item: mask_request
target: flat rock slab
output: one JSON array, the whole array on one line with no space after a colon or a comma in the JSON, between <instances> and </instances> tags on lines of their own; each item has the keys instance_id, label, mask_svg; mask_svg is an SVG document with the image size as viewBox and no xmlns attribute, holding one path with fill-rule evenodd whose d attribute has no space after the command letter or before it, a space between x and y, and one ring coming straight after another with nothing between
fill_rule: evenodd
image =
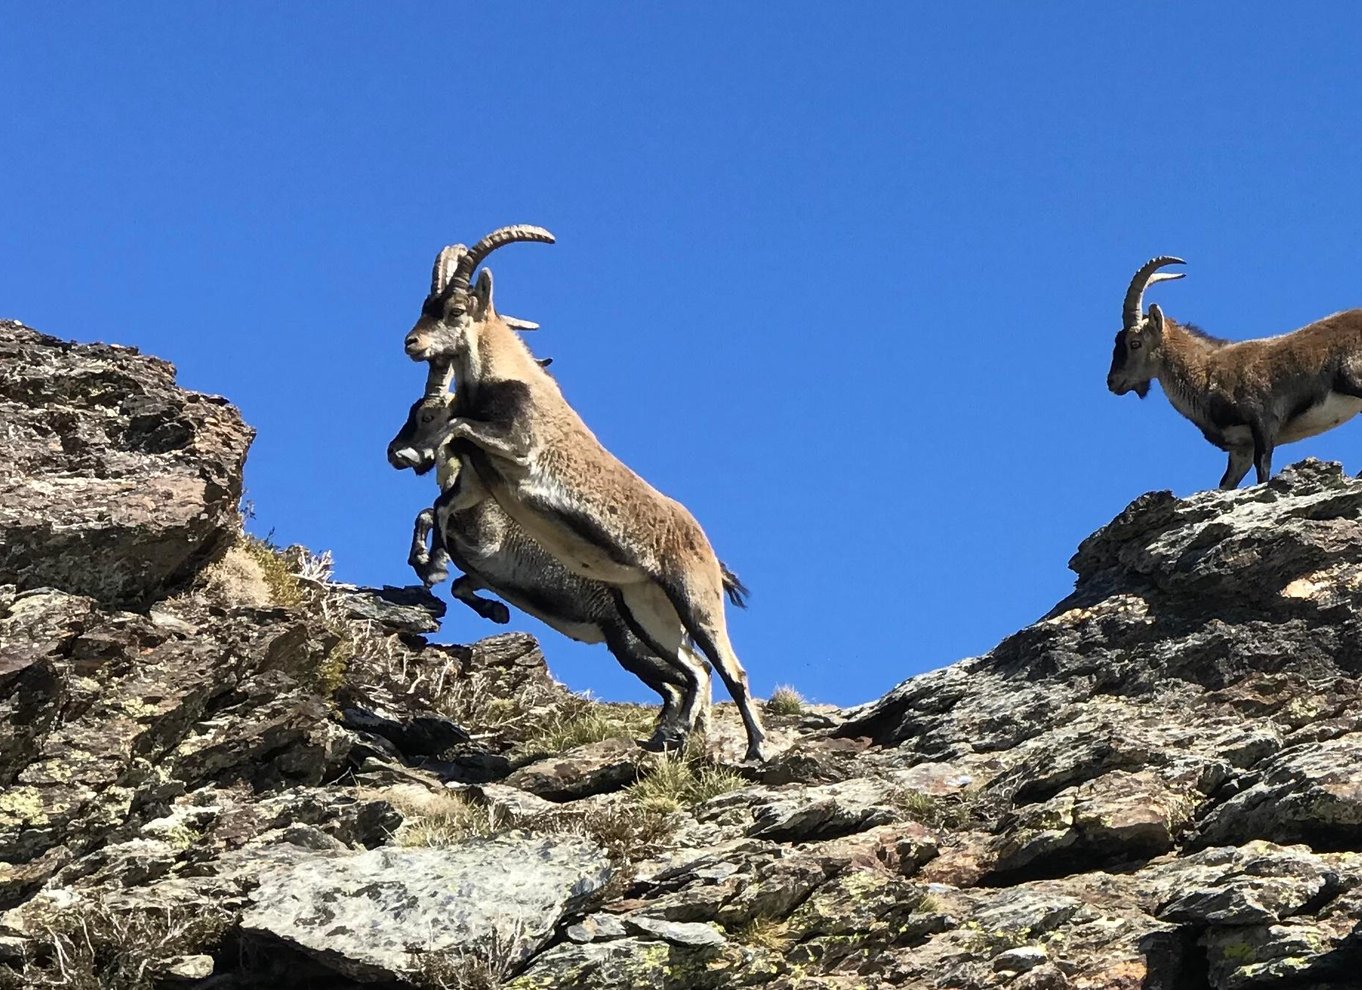
<instances>
[{"instance_id":1,"label":"flat rock slab","mask_svg":"<svg viewBox=\"0 0 1362 990\"><path fill-rule=\"evenodd\" d=\"M585 838L573 836L534 837L513 833L439 849L384 848L350 856L320 856L263 875L252 907L243 915L242 928L247 935L276 937L292 943L327 966L354 979L373 982L396 979L417 969L417 952L477 951L493 938L512 942L512 961L523 962L544 945L562 917L577 908L608 881L612 870L605 853Z\"/></svg>"}]
</instances>

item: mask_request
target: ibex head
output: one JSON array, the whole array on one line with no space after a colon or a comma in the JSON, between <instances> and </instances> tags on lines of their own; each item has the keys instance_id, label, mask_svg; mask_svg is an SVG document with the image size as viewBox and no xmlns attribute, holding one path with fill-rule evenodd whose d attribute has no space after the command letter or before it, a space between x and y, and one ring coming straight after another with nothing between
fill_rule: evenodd
<instances>
[{"instance_id":1,"label":"ibex head","mask_svg":"<svg viewBox=\"0 0 1362 990\"><path fill-rule=\"evenodd\" d=\"M484 269L473 284L472 277L479 264L496 248L518 241L555 242L553 235L542 228L526 225L513 225L493 231L469 248L462 245L452 245L441 250L434 263L430 293L424 302L420 316L405 339L405 350L410 358L420 361L450 361L467 353L472 345L472 336L480 324L495 318L513 329L536 329L536 324L497 315L494 306L491 273Z\"/></svg>"},{"instance_id":2,"label":"ibex head","mask_svg":"<svg viewBox=\"0 0 1362 990\"><path fill-rule=\"evenodd\" d=\"M419 476L428 473L436 464L437 452L455 415L455 395L444 391L425 395L411 406L407 420L388 445L387 452L389 463L396 469L413 469Z\"/></svg>"},{"instance_id":3,"label":"ibex head","mask_svg":"<svg viewBox=\"0 0 1362 990\"><path fill-rule=\"evenodd\" d=\"M1144 290L1158 282L1183 278L1185 273L1158 272L1160 268L1172 264L1186 264L1182 259L1161 255L1145 263L1135 274L1126 293L1123 309L1123 328L1116 336L1112 362L1107 379L1108 389L1119 396L1133 390L1141 399L1147 395L1151 380L1159 373L1164 325L1164 315L1157 305L1151 306L1148 316L1143 315L1142 305Z\"/></svg>"}]
</instances>

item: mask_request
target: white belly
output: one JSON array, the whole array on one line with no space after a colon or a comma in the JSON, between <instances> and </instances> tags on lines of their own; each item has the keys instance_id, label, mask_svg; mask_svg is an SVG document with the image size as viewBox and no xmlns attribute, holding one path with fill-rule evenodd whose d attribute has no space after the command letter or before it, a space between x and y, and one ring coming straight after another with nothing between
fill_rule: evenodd
<instances>
[{"instance_id":1,"label":"white belly","mask_svg":"<svg viewBox=\"0 0 1362 990\"><path fill-rule=\"evenodd\" d=\"M1325 432L1352 418L1362 411L1362 399L1331 392L1323 402L1307 410L1285 424L1278 438L1279 443L1293 442Z\"/></svg>"}]
</instances>

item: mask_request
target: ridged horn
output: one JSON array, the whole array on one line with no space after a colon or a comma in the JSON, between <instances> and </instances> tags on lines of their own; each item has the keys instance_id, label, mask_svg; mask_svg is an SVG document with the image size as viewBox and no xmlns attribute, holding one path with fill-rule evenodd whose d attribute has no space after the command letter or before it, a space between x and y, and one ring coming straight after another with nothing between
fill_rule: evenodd
<instances>
[{"instance_id":1,"label":"ridged horn","mask_svg":"<svg viewBox=\"0 0 1362 990\"><path fill-rule=\"evenodd\" d=\"M453 367L450 363L433 360L429 362L428 375L425 388L425 396L428 397L441 395L447 392L453 379Z\"/></svg>"},{"instance_id":2,"label":"ridged horn","mask_svg":"<svg viewBox=\"0 0 1362 990\"><path fill-rule=\"evenodd\" d=\"M459 260L453 275L454 291L468 292L472 274L475 269L491 252L504 245L520 241L532 241L553 244L556 239L550 232L543 228L531 225L511 225L491 232L472 246Z\"/></svg>"},{"instance_id":3,"label":"ridged horn","mask_svg":"<svg viewBox=\"0 0 1362 990\"><path fill-rule=\"evenodd\" d=\"M1155 273L1161 268L1170 264L1186 264L1185 260L1171 256L1159 256L1148 261L1136 272L1126 293L1123 309L1123 327L1129 329L1138 324L1141 318L1143 294L1147 288L1162 281L1173 280L1185 277L1186 272L1172 273Z\"/></svg>"},{"instance_id":4,"label":"ridged horn","mask_svg":"<svg viewBox=\"0 0 1362 990\"><path fill-rule=\"evenodd\" d=\"M452 276L457 267L459 261L467 252L466 246L461 244L448 245L440 251L435 261L432 272L431 295L436 296L440 295Z\"/></svg>"}]
</instances>

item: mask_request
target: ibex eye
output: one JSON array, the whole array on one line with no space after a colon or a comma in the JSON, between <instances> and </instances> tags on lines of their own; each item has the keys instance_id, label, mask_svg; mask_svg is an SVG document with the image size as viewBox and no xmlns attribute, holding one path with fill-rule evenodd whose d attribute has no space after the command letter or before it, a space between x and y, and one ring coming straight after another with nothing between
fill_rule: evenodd
<instances>
[{"instance_id":1,"label":"ibex eye","mask_svg":"<svg viewBox=\"0 0 1362 990\"><path fill-rule=\"evenodd\" d=\"M1142 342L1138 339L1134 339L1130 341L1129 340L1128 345L1129 349L1133 351L1138 350L1142 346Z\"/></svg>"}]
</instances>

